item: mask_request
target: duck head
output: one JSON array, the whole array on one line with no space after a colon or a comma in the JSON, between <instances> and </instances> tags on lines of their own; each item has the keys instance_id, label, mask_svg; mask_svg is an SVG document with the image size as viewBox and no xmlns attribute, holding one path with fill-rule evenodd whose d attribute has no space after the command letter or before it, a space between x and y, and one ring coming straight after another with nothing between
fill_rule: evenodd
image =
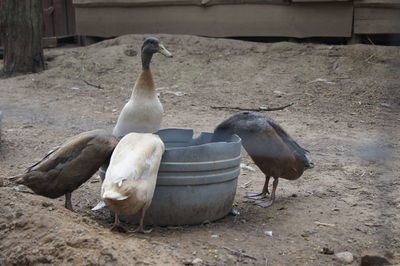
<instances>
[{"instance_id":1,"label":"duck head","mask_svg":"<svg viewBox=\"0 0 400 266\"><path fill-rule=\"evenodd\" d=\"M142 59L142 63L143 69L149 69L151 59L153 54L157 53L161 53L163 55L167 57L173 57L171 53L165 48L157 38L153 37L149 37L147 38L146 38L142 46L141 51Z\"/></svg>"}]
</instances>

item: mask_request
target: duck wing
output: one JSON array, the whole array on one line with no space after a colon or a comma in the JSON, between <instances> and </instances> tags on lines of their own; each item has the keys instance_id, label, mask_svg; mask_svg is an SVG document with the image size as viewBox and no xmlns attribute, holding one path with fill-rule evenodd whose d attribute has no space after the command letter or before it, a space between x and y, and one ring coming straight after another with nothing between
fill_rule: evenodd
<instances>
[{"instance_id":1,"label":"duck wing","mask_svg":"<svg viewBox=\"0 0 400 266\"><path fill-rule=\"evenodd\" d=\"M31 170L35 168L39 165L49 159L50 156L57 151L60 147L61 146L58 146L56 147L51 150L40 160L31 166L26 169L26 173L27 172L33 171Z\"/></svg>"},{"instance_id":2,"label":"duck wing","mask_svg":"<svg viewBox=\"0 0 400 266\"><path fill-rule=\"evenodd\" d=\"M314 163L305 155L310 152L308 150L303 148L293 139L289 136L289 135L281 126L271 119L268 119L268 121L271 126L281 138L294 152L295 157L299 160L304 163L304 165L308 168L314 168Z\"/></svg>"},{"instance_id":3,"label":"duck wing","mask_svg":"<svg viewBox=\"0 0 400 266\"><path fill-rule=\"evenodd\" d=\"M157 136L150 134L144 134L130 133L124 137L116 148L112 156L105 180L102 186L102 197L112 199L123 198L126 196L135 194L139 198L146 199L150 190L152 196L156 180L157 174L164 148L164 144Z\"/></svg>"},{"instance_id":4,"label":"duck wing","mask_svg":"<svg viewBox=\"0 0 400 266\"><path fill-rule=\"evenodd\" d=\"M62 169L67 163L76 159L93 139L97 136L94 133L88 134L90 132L85 132L69 139L63 144L47 153L45 157L36 163L32 166L28 168L28 172L35 171L46 172L55 169Z\"/></svg>"}]
</instances>

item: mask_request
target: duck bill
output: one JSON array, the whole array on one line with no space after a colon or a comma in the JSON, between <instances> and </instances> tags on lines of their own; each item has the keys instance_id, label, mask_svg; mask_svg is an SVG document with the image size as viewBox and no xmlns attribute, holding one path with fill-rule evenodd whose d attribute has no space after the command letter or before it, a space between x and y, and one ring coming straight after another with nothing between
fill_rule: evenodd
<instances>
[{"instance_id":1,"label":"duck bill","mask_svg":"<svg viewBox=\"0 0 400 266\"><path fill-rule=\"evenodd\" d=\"M173 55L161 44L159 44L159 48L158 52L167 57L173 57Z\"/></svg>"}]
</instances>

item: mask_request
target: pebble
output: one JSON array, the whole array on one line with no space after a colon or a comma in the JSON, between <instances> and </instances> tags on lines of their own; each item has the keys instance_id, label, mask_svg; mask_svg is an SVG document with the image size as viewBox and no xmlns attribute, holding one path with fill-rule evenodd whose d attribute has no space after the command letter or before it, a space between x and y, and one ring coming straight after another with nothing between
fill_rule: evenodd
<instances>
[{"instance_id":1,"label":"pebble","mask_svg":"<svg viewBox=\"0 0 400 266\"><path fill-rule=\"evenodd\" d=\"M332 249L325 247L318 250L318 252L322 254L331 255L335 254L334 253L334 251Z\"/></svg>"},{"instance_id":2,"label":"pebble","mask_svg":"<svg viewBox=\"0 0 400 266\"><path fill-rule=\"evenodd\" d=\"M271 236L271 238L273 234L272 231L264 231L264 235L269 236Z\"/></svg>"},{"instance_id":3,"label":"pebble","mask_svg":"<svg viewBox=\"0 0 400 266\"><path fill-rule=\"evenodd\" d=\"M273 93L277 95L279 96L277 97L279 97L286 94L287 93L282 91L276 90L274 90Z\"/></svg>"},{"instance_id":4,"label":"pebble","mask_svg":"<svg viewBox=\"0 0 400 266\"><path fill-rule=\"evenodd\" d=\"M352 253L348 252L338 252L340 253L335 253L335 257L340 261L348 264L353 262L354 258Z\"/></svg>"},{"instance_id":5,"label":"pebble","mask_svg":"<svg viewBox=\"0 0 400 266\"><path fill-rule=\"evenodd\" d=\"M195 264L200 264L204 261L203 260L199 258L194 258L196 259L192 260L192 264L197 265Z\"/></svg>"}]
</instances>

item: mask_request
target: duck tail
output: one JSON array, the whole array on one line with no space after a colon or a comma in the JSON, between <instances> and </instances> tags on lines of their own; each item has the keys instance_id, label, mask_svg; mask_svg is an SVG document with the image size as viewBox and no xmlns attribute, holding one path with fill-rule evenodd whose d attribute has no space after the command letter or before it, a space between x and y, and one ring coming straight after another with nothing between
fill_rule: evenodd
<instances>
[{"instance_id":1,"label":"duck tail","mask_svg":"<svg viewBox=\"0 0 400 266\"><path fill-rule=\"evenodd\" d=\"M25 175L26 174L20 174L22 175L18 175L7 177L8 180L15 183L22 183L24 179Z\"/></svg>"},{"instance_id":2,"label":"duck tail","mask_svg":"<svg viewBox=\"0 0 400 266\"><path fill-rule=\"evenodd\" d=\"M128 196L125 196L118 192L111 190L107 190L109 191L105 191L102 196L103 199L120 200L118 201L123 200L124 200L128 198Z\"/></svg>"},{"instance_id":3,"label":"duck tail","mask_svg":"<svg viewBox=\"0 0 400 266\"><path fill-rule=\"evenodd\" d=\"M311 169L315 167L315 165L311 158L308 156L309 152L307 151L305 154L306 159L305 166L306 169Z\"/></svg>"}]
</instances>

